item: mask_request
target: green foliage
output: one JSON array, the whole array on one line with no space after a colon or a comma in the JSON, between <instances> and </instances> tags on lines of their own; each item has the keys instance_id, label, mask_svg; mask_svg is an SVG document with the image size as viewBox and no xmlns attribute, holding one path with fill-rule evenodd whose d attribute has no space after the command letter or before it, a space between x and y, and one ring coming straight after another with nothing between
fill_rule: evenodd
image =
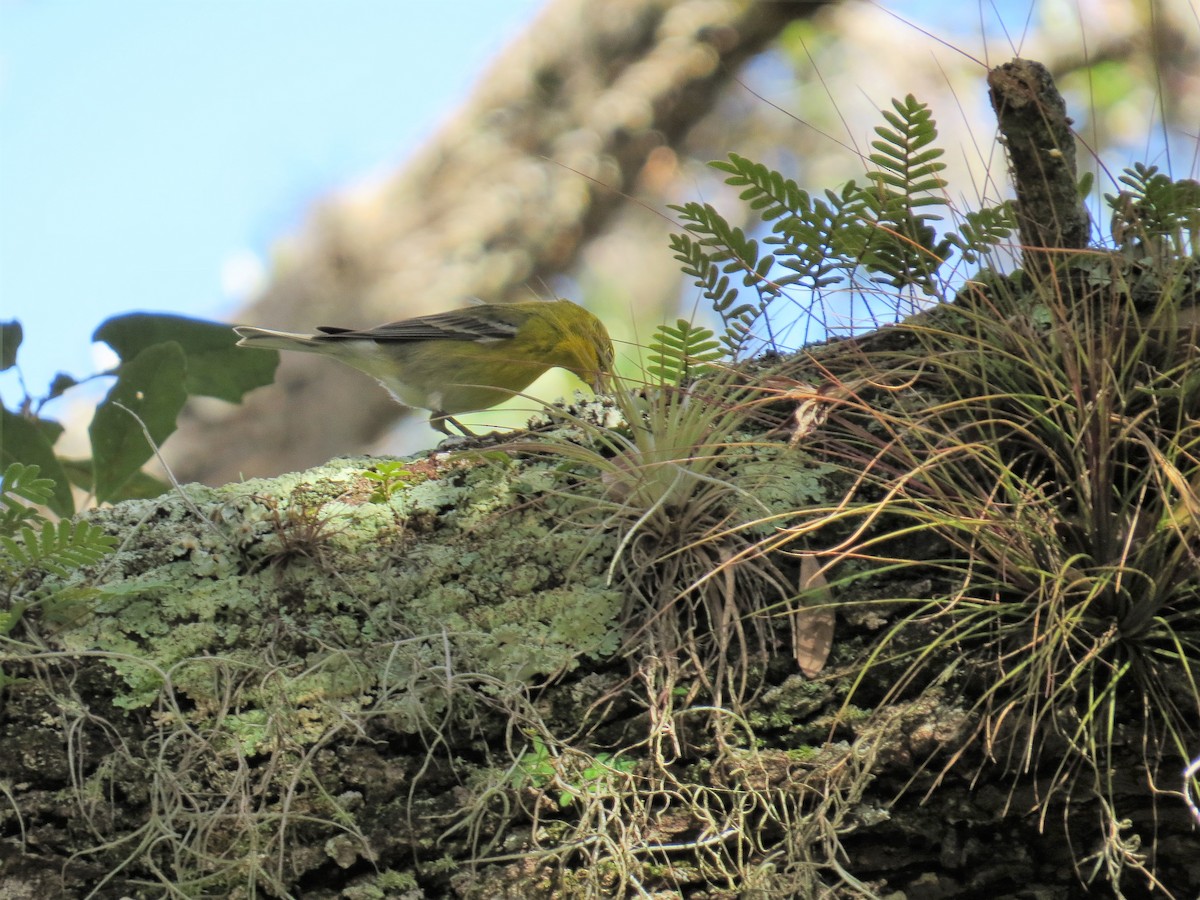
<instances>
[{"instance_id":1,"label":"green foliage","mask_svg":"<svg viewBox=\"0 0 1200 900\"><path fill-rule=\"evenodd\" d=\"M66 575L72 568L96 562L115 547L115 538L106 534L100 529L85 522L74 522L62 519L57 523L43 521L39 532L29 525L21 526L18 539L0 533L0 563L14 570L40 568L58 575Z\"/></svg>"},{"instance_id":2,"label":"green foliage","mask_svg":"<svg viewBox=\"0 0 1200 900\"><path fill-rule=\"evenodd\" d=\"M750 329L779 291L778 286L768 280L766 273L774 266L771 254L760 255L758 242L747 237L742 229L732 226L710 205L694 203L674 207L688 225L688 233L671 235L671 247L685 274L691 277L723 321L726 330L721 340L735 358L743 352L752 336ZM738 303L738 288L732 285L729 274L740 273L743 286L756 288L758 295L757 303Z\"/></svg>"},{"instance_id":3,"label":"green foliage","mask_svg":"<svg viewBox=\"0 0 1200 900\"><path fill-rule=\"evenodd\" d=\"M419 480L419 476L412 472L401 460L385 460L377 463L371 468L363 471L362 476L376 485L369 498L372 503L387 503L398 490Z\"/></svg>"},{"instance_id":4,"label":"green foliage","mask_svg":"<svg viewBox=\"0 0 1200 900\"><path fill-rule=\"evenodd\" d=\"M942 245L943 249L956 248L965 262L972 264L978 262L982 255L1010 235L1015 227L1011 202L1006 202L998 206L984 207L978 210L970 210L963 213L958 232L948 233Z\"/></svg>"},{"instance_id":5,"label":"green foliage","mask_svg":"<svg viewBox=\"0 0 1200 900\"><path fill-rule=\"evenodd\" d=\"M38 519L39 515L36 509L20 500L36 505L47 505L53 497L55 486L53 480L40 477L38 466L26 466L19 463L10 463L0 478L0 535L13 535L29 521Z\"/></svg>"},{"instance_id":6,"label":"green foliage","mask_svg":"<svg viewBox=\"0 0 1200 900\"><path fill-rule=\"evenodd\" d=\"M619 758L610 753L602 752L591 755L552 752L543 739L535 734L531 736L531 748L524 751L516 761L511 777L511 785L517 788L531 787L537 790L557 787L556 800L560 809L566 809L585 797L613 793L616 789L612 783L615 777L623 779L636 769L636 760L632 758ZM584 756L582 761L574 758Z\"/></svg>"},{"instance_id":7,"label":"green foliage","mask_svg":"<svg viewBox=\"0 0 1200 900\"><path fill-rule=\"evenodd\" d=\"M848 427L825 428L826 446L857 484L828 519L828 560L867 561L929 579L870 653L860 683L876 683L882 672L893 687L887 704L941 682L974 701L975 726L963 737L1017 778L1037 775L1042 815L1054 803L1089 793L1102 801L1104 841L1121 833L1128 809L1112 774L1120 766L1140 765L1154 794L1176 789L1176 774L1200 741L1200 637L1196 564L1200 548L1200 382L1195 332L1180 316L1198 305L1194 257L1149 252L1154 235L1176 240L1166 229L1191 228L1200 207L1182 208L1193 187L1173 187L1141 167L1125 183L1140 182L1121 206L1139 223L1134 244L1111 253L1064 254L1062 281L1037 285L1032 278L980 280L960 293L948 315L911 320L897 328L898 341L878 356L867 351L857 363L876 386L904 377L912 390L869 393L838 412ZM1106 845L1113 871L1151 869L1133 856L1119 858L1115 842ZM845 517L877 524L843 544ZM795 531L811 549L814 529L807 525ZM947 768L970 754L959 748Z\"/></svg>"},{"instance_id":8,"label":"green foliage","mask_svg":"<svg viewBox=\"0 0 1200 900\"><path fill-rule=\"evenodd\" d=\"M1115 241L1125 249L1141 250L1148 253L1181 255L1200 251L1197 242L1200 238L1200 183L1192 179L1174 180L1154 166L1138 163L1125 170L1118 180L1128 187L1115 195L1106 194L1105 199L1112 210L1111 230Z\"/></svg>"},{"instance_id":9,"label":"green foliage","mask_svg":"<svg viewBox=\"0 0 1200 900\"><path fill-rule=\"evenodd\" d=\"M865 184L852 182L816 197L779 172L736 154L710 165L727 174L726 183L741 189L739 195L756 219L771 230L761 243L774 249L768 252L708 204L689 203L676 207L686 231L671 235L671 247L685 274L691 277L726 326L721 341L735 358L748 350L758 324L764 324L768 346L779 351L769 314L774 301L786 297L828 329L825 291L835 287L866 295L856 276L864 270L874 282L898 291L915 290L930 298L946 293L941 269L955 252L968 264L1009 236L1016 227L1010 202L963 213L958 230L939 235L937 225L944 217L935 211L950 208L944 193L942 149L936 146L937 128L928 107L910 95L882 111L886 124L877 127L869 160L876 167L865 175ZM801 303L788 292L795 287L810 293L810 300ZM754 288L753 301L742 300L743 288ZM889 303L898 312L903 297L898 293Z\"/></svg>"},{"instance_id":10,"label":"green foliage","mask_svg":"<svg viewBox=\"0 0 1200 900\"><path fill-rule=\"evenodd\" d=\"M109 344L125 364L131 362L146 352L164 344L177 343L185 354L186 364L184 387L189 395L213 397L235 403L239 402L247 391L271 382L277 367L277 357L271 354L248 354L236 349L237 338L226 324L173 315L134 313L108 319L97 328L92 339Z\"/></svg>"},{"instance_id":11,"label":"green foliage","mask_svg":"<svg viewBox=\"0 0 1200 900\"><path fill-rule=\"evenodd\" d=\"M659 325L649 347L649 363L646 368L649 375L667 385L683 386L704 375L716 371L711 364L720 360L725 356L711 329L695 326L683 319L679 319L675 326L665 324Z\"/></svg>"},{"instance_id":12,"label":"green foliage","mask_svg":"<svg viewBox=\"0 0 1200 900\"><path fill-rule=\"evenodd\" d=\"M37 467L54 486L44 505L61 517L74 513L71 484L91 493L97 503L159 494L165 487L140 471L159 445L175 431L177 416L189 396L204 395L236 402L249 390L271 382L279 357L273 353L247 354L235 351L237 338L227 325L176 316L136 313L109 318L94 332L94 339L108 343L119 355L121 363L112 370L79 380L60 372L41 398L26 396L16 405L0 407L0 466L16 463ZM116 382L96 410L89 431L93 451L91 459L77 460L61 458L53 448L63 429L57 422L40 415L43 406L69 389L94 378L115 376ZM0 323L0 369L15 367L23 333L19 322Z\"/></svg>"},{"instance_id":13,"label":"green foliage","mask_svg":"<svg viewBox=\"0 0 1200 900\"><path fill-rule=\"evenodd\" d=\"M17 321L0 323L0 371L4 371L14 366L16 361L16 352L22 340L23 332L21 324Z\"/></svg>"},{"instance_id":14,"label":"green foliage","mask_svg":"<svg viewBox=\"0 0 1200 900\"><path fill-rule=\"evenodd\" d=\"M36 570L64 576L77 567L96 562L115 548L117 540L95 525L63 519L56 523L50 521L37 509L53 500L56 486L52 480L41 477L37 466L14 462L7 465L0 480L0 583L3 587L4 608L0 610L0 634L8 635L22 618L31 603L28 599L13 603L11 597L14 587L26 574ZM45 605L61 599L52 593L38 598ZM6 678L0 671L0 684Z\"/></svg>"},{"instance_id":15,"label":"green foliage","mask_svg":"<svg viewBox=\"0 0 1200 900\"><path fill-rule=\"evenodd\" d=\"M929 109L910 94L903 101L893 100L893 111L881 111L888 125L875 128L878 138L870 145L876 150L868 158L878 168L866 176L871 185L858 192L854 199L863 227L845 229L840 236L845 242L845 252L861 261L869 271L878 273L879 279L898 288L914 286L931 296L938 296L940 287L934 276L949 252L949 239L938 241L934 222L941 221L942 216L917 210L945 208L949 203L940 193L947 184L940 176L946 165L939 160L945 151L933 145L938 133Z\"/></svg>"},{"instance_id":16,"label":"green foliage","mask_svg":"<svg viewBox=\"0 0 1200 900\"><path fill-rule=\"evenodd\" d=\"M5 468L0 484L0 573L9 579L27 569L38 568L61 575L79 566L96 562L116 547L116 539L90 523L61 520L56 523L46 518L36 507L49 503L53 499L55 486L52 480L40 477L38 466L26 466L20 463L11 463Z\"/></svg>"},{"instance_id":17,"label":"green foliage","mask_svg":"<svg viewBox=\"0 0 1200 900\"><path fill-rule=\"evenodd\" d=\"M188 396L183 384L186 371L186 360L181 346L174 341L150 346L122 365L119 379L95 413L89 429L93 453L93 492L100 501L117 497L120 487L149 459L155 445L159 445L174 431L176 418Z\"/></svg>"}]
</instances>

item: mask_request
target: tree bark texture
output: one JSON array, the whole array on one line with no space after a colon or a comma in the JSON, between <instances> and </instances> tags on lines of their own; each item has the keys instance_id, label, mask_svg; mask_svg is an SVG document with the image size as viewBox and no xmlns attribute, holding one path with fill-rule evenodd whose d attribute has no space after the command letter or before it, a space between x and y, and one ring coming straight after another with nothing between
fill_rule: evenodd
<instances>
[{"instance_id":1,"label":"tree bark texture","mask_svg":"<svg viewBox=\"0 0 1200 900\"><path fill-rule=\"evenodd\" d=\"M1082 249L1088 245L1090 220L1077 188L1075 138L1064 100L1046 67L1042 63L1018 58L993 69L988 74L989 94L1004 141L1016 190L1016 210L1026 270L1047 273L1054 263L1054 251Z\"/></svg>"}]
</instances>

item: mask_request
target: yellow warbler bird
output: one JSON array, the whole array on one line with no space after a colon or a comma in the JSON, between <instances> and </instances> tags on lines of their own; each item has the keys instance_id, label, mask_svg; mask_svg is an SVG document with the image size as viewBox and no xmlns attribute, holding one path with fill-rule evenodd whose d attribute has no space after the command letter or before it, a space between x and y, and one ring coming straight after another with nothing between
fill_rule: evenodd
<instances>
[{"instance_id":1,"label":"yellow warbler bird","mask_svg":"<svg viewBox=\"0 0 1200 900\"><path fill-rule=\"evenodd\" d=\"M266 349L306 351L328 355L376 378L403 405L430 410L430 425L448 435L447 421L466 434L472 433L453 418L454 414L489 408L520 392L550 368L561 367L573 372L599 392L605 388L614 357L612 342L603 324L591 313L569 300L489 304L394 322L366 330L321 327L311 336L236 325L240 346Z\"/></svg>"}]
</instances>

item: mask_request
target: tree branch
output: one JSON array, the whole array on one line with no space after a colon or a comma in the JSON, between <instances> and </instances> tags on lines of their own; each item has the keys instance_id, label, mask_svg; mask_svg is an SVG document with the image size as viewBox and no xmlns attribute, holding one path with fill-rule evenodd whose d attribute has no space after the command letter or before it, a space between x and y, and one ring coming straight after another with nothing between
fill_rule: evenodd
<instances>
[{"instance_id":1,"label":"tree branch","mask_svg":"<svg viewBox=\"0 0 1200 900\"><path fill-rule=\"evenodd\" d=\"M1045 66L1038 62L1017 58L990 71L988 77L989 95L1009 157L1017 197L1016 212L1024 253L1024 266L1032 272L1048 272L1053 264L1053 254L1046 251L1083 249L1089 243L1090 219L1077 190L1075 140L1065 103Z\"/></svg>"}]
</instances>

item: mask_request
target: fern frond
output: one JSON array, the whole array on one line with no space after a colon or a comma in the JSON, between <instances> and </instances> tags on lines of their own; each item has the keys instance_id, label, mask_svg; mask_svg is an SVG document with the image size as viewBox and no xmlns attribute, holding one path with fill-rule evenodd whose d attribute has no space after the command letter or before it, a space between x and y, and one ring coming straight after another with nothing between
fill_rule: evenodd
<instances>
[{"instance_id":1,"label":"fern frond","mask_svg":"<svg viewBox=\"0 0 1200 900\"><path fill-rule=\"evenodd\" d=\"M878 126L875 130L880 139L872 142L871 146L877 151L868 157L879 170L868 176L880 185L893 189L908 198L907 207L948 204L945 198L935 193L944 189L946 182L937 174L945 170L946 165L938 161L944 154L943 149L933 146L938 133L929 107L910 94L902 101L892 99L893 111L881 110L882 114L891 127ZM926 197L916 197L917 194L931 194Z\"/></svg>"},{"instance_id":2,"label":"fern frond","mask_svg":"<svg viewBox=\"0 0 1200 900\"><path fill-rule=\"evenodd\" d=\"M712 262L721 263L723 272L729 274L740 272L744 286L754 287L761 292L778 293L778 289L768 281L766 274L773 261L770 256L760 257L758 241L748 237L742 228L733 226L710 205L691 202L680 206L671 206L687 224L687 231L696 236L700 245L710 252Z\"/></svg>"},{"instance_id":3,"label":"fern frond","mask_svg":"<svg viewBox=\"0 0 1200 900\"><path fill-rule=\"evenodd\" d=\"M0 477L0 535L14 535L23 523L39 516L36 510L16 499L20 498L36 505L46 505L53 497L55 482L51 479L40 477L40 466L12 462Z\"/></svg>"},{"instance_id":4,"label":"fern frond","mask_svg":"<svg viewBox=\"0 0 1200 900\"><path fill-rule=\"evenodd\" d=\"M760 163L754 162L744 157L731 153L728 161L714 161L709 164L712 168L728 173L725 183L735 187L744 187L739 196L755 211L764 222L770 222L786 214L797 215L808 206L808 194L799 188L794 181Z\"/></svg>"},{"instance_id":5,"label":"fern frond","mask_svg":"<svg viewBox=\"0 0 1200 900\"><path fill-rule=\"evenodd\" d=\"M13 494L36 504L44 504L53 496L54 480L40 477L40 467L36 465L27 465L13 461L5 470L0 479L0 502L11 502L4 495Z\"/></svg>"},{"instance_id":6,"label":"fern frond","mask_svg":"<svg viewBox=\"0 0 1200 900\"><path fill-rule=\"evenodd\" d=\"M822 333L829 334L825 314L826 292L836 285L849 304L848 321L880 323L874 305L881 303L899 317L904 304L913 304L913 297L862 289L863 276L901 290L915 289L934 299L943 296L942 268L953 254L972 264L1016 230L1012 205L1008 202L962 215L956 232L943 227L939 208L951 206L946 196L944 150L937 145L938 129L929 107L910 94L882 111L868 158L873 167L861 181L813 195L770 167L732 152L727 159L710 163L770 232L759 242L721 216L712 206L696 202L675 207L686 232L670 238L675 255L725 324L720 340L735 360L761 340L773 348L780 333L770 320L771 305L794 285L812 292L806 302L788 295L808 320L820 322ZM1159 186L1145 172L1131 176L1131 186L1140 198ZM866 305L866 317L853 308L858 301ZM749 287L758 294L753 300L744 292Z\"/></svg>"},{"instance_id":7,"label":"fern frond","mask_svg":"<svg viewBox=\"0 0 1200 900\"><path fill-rule=\"evenodd\" d=\"M670 243L676 259L682 263L684 274L691 276L724 324L725 332L721 340L736 358L748 343L753 322L762 315L766 307L781 291L780 286L768 277L775 262L774 254L761 254L758 241L748 237L741 228L731 225L711 205L692 202L672 207L686 224L687 233L670 235ZM740 289L731 284L729 275L740 272L743 287L752 287L758 295L757 303L738 303Z\"/></svg>"},{"instance_id":8,"label":"fern frond","mask_svg":"<svg viewBox=\"0 0 1200 900\"><path fill-rule=\"evenodd\" d=\"M1138 163L1124 171L1118 180L1128 187L1115 195L1105 194L1105 200L1113 211L1111 229L1114 237L1119 245L1132 248L1135 243L1169 240L1175 252L1185 252L1188 243L1194 243L1200 230L1200 182L1190 179L1175 181L1156 167Z\"/></svg>"},{"instance_id":9,"label":"fern frond","mask_svg":"<svg viewBox=\"0 0 1200 900\"><path fill-rule=\"evenodd\" d=\"M981 255L1010 236L1017 226L1012 201L1006 201L1001 204L966 212L957 231L946 236L948 241L959 250L964 261L972 264L978 261Z\"/></svg>"},{"instance_id":10,"label":"fern frond","mask_svg":"<svg viewBox=\"0 0 1200 900\"><path fill-rule=\"evenodd\" d=\"M30 524L21 525L17 536L0 534L0 557L7 556L12 570L21 570L38 568L61 576L80 566L96 562L116 547L117 539L105 533L102 528L83 522L62 520L57 523L42 521L40 533Z\"/></svg>"},{"instance_id":11,"label":"fern frond","mask_svg":"<svg viewBox=\"0 0 1200 900\"><path fill-rule=\"evenodd\" d=\"M870 184L862 189L855 199L858 210L869 227L866 234L851 233L845 236L843 250L857 257L868 270L879 274L878 280L899 288L913 285L932 297L940 292L934 278L952 247L948 240L938 241L934 223L943 217L929 212L917 212L922 208L948 206L948 201L939 193L947 184L940 176L946 165L939 161L945 151L933 145L937 135L936 124L927 105L917 101L911 93L903 101L892 100L893 110L880 111L890 127L880 126L875 129L878 139L871 144L876 151L868 157L879 169L866 174Z\"/></svg>"},{"instance_id":12,"label":"fern frond","mask_svg":"<svg viewBox=\"0 0 1200 900\"><path fill-rule=\"evenodd\" d=\"M684 319L679 319L675 326L664 324L659 325L649 346L647 373L667 385L681 386L715 370L711 364L720 360L726 355L713 331L707 328L696 326Z\"/></svg>"},{"instance_id":13,"label":"fern frond","mask_svg":"<svg viewBox=\"0 0 1200 900\"><path fill-rule=\"evenodd\" d=\"M694 279L694 284L702 290L702 294L712 305L714 309L723 314L737 315L743 308L734 306L738 297L738 289L731 286L729 277L724 274L714 254L708 253L702 244L687 234L671 234L670 245L675 259L681 263L683 273Z\"/></svg>"},{"instance_id":14,"label":"fern frond","mask_svg":"<svg viewBox=\"0 0 1200 900\"><path fill-rule=\"evenodd\" d=\"M840 252L837 237L858 220L852 205L859 189L851 180L840 194L827 190L825 199L813 198L806 194L790 216L777 222L772 235L764 239L764 243L780 245L774 252L779 265L795 273L776 278L776 283L783 285L800 284L816 291L841 281L845 271L857 264L855 259Z\"/></svg>"}]
</instances>

